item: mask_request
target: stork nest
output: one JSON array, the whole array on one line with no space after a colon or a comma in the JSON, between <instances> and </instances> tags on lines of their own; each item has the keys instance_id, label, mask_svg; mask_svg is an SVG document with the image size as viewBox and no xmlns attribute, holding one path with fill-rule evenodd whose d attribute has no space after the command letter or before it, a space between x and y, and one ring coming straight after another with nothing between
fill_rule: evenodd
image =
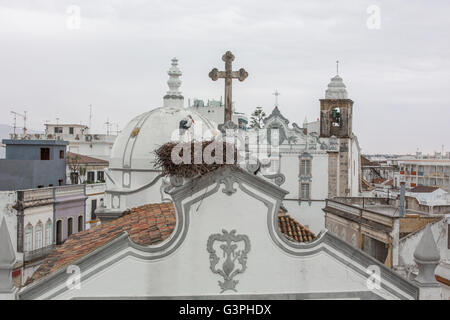
<instances>
[{"instance_id":1,"label":"stork nest","mask_svg":"<svg viewBox=\"0 0 450 320\"><path fill-rule=\"evenodd\" d=\"M165 176L174 176L186 178L192 178L199 175L203 175L225 166L237 167L237 151L234 145L225 142L212 140L214 141L200 141L180 143L169 142L163 145L154 151L155 155L155 167L162 170L162 174ZM190 151L189 159L186 155L187 161L183 161L178 164L173 162L172 155L172 151L176 155L177 150L173 151L176 146L178 150L178 156L184 160L184 151ZM206 155L210 156L219 161L215 161L211 164L205 163L204 158L205 153L204 152L205 148L213 143L214 145L207 151ZM228 150L234 154L232 163L227 163L226 158ZM216 149L221 150L222 155L219 152L217 159L216 158Z\"/></svg>"}]
</instances>

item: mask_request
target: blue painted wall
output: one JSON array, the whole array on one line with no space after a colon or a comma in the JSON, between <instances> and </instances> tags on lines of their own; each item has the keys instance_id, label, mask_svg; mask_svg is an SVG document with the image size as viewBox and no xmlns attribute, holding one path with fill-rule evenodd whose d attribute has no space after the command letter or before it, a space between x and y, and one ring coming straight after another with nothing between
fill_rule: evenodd
<instances>
[{"instance_id":1,"label":"blue painted wall","mask_svg":"<svg viewBox=\"0 0 450 320\"><path fill-rule=\"evenodd\" d=\"M55 186L59 186L59 180L62 179L64 185L66 182L66 147L68 142L64 141L50 140L2 140L6 147L6 159L0 159L0 190L13 190L37 188L39 186L47 187L51 185ZM50 160L40 160L41 148L50 148ZM64 150L64 159L60 159L60 150Z\"/></svg>"}]
</instances>

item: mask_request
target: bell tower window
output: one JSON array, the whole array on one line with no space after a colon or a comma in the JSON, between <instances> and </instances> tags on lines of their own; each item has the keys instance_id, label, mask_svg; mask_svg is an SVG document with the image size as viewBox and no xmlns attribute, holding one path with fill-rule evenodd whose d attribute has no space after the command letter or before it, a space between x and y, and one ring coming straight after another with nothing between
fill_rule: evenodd
<instances>
[{"instance_id":1,"label":"bell tower window","mask_svg":"<svg viewBox=\"0 0 450 320\"><path fill-rule=\"evenodd\" d=\"M338 107L334 107L336 108L333 108L331 114L332 126L335 127L339 127L341 124L341 113L339 108Z\"/></svg>"}]
</instances>

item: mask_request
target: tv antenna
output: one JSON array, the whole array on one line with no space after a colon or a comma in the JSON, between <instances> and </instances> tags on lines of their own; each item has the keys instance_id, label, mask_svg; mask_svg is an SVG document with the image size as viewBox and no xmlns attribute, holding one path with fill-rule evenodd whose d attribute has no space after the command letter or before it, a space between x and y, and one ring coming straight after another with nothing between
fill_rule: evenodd
<instances>
[{"instance_id":1,"label":"tv antenna","mask_svg":"<svg viewBox=\"0 0 450 320\"><path fill-rule=\"evenodd\" d=\"M90 104L89 107L90 111L89 118L89 129L91 129L92 123L92 104Z\"/></svg>"},{"instance_id":2,"label":"tv antenna","mask_svg":"<svg viewBox=\"0 0 450 320\"><path fill-rule=\"evenodd\" d=\"M13 129L14 135L16 134L17 122L17 116L22 117L24 122L23 129L23 135L26 135L27 127L26 129L27 113L25 110L23 114L18 113L14 111L11 111L11 112L14 116L14 124Z\"/></svg>"},{"instance_id":3,"label":"tv antenna","mask_svg":"<svg viewBox=\"0 0 450 320\"><path fill-rule=\"evenodd\" d=\"M107 122L105 122L107 130L107 135L111 134L110 133L110 129L111 125L112 125L114 124L110 122L109 119L110 118L107 118Z\"/></svg>"}]
</instances>

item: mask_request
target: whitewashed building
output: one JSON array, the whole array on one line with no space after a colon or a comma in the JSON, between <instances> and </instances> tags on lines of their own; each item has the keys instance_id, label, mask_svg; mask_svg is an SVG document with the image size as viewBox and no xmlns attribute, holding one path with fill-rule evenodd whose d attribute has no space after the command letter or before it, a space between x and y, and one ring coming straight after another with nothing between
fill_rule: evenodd
<instances>
[{"instance_id":1,"label":"whitewashed building","mask_svg":"<svg viewBox=\"0 0 450 320\"><path fill-rule=\"evenodd\" d=\"M398 161L399 171L395 173L397 188L401 182L405 182L407 188L413 188L417 186L424 186L439 187L448 192L450 191L450 160L446 159L413 159L409 160L404 160Z\"/></svg>"},{"instance_id":2,"label":"whitewashed building","mask_svg":"<svg viewBox=\"0 0 450 320\"><path fill-rule=\"evenodd\" d=\"M321 209L325 206L325 199L340 196L357 196L361 193L360 178L360 148L358 140L352 130L353 108L353 101L349 99L342 78L337 75L331 79L325 94L325 99L320 99L320 121L308 123L306 118L302 128L295 123L290 126L290 121L282 115L280 109L277 105L272 112L264 121L264 128L261 135L262 141L271 144L271 137L273 130L278 137L276 154L272 154L266 163L263 163L265 176L276 178L281 175L282 187L289 191L283 204L295 218L297 218L314 231L318 232L324 228L324 217ZM259 141L257 148L270 148ZM249 130L250 135L254 130Z\"/></svg>"},{"instance_id":3,"label":"whitewashed building","mask_svg":"<svg viewBox=\"0 0 450 320\"><path fill-rule=\"evenodd\" d=\"M37 140L63 140L69 142L67 148L67 152L71 152L105 160L108 160L111 153L112 147L117 136L111 133L107 134L98 134L90 133L88 126L77 124L45 124L45 134L10 134L11 139L21 139L28 140L32 139Z\"/></svg>"},{"instance_id":4,"label":"whitewashed building","mask_svg":"<svg viewBox=\"0 0 450 320\"><path fill-rule=\"evenodd\" d=\"M202 100L198 99L194 99L193 104L188 106L188 109L197 113L201 115L211 121L216 127L224 121L224 106L222 101L212 100L208 100L206 103ZM245 113L236 112L234 109L234 102L233 107L232 121L238 125L242 129L246 130L248 123L248 118Z\"/></svg>"}]
</instances>

